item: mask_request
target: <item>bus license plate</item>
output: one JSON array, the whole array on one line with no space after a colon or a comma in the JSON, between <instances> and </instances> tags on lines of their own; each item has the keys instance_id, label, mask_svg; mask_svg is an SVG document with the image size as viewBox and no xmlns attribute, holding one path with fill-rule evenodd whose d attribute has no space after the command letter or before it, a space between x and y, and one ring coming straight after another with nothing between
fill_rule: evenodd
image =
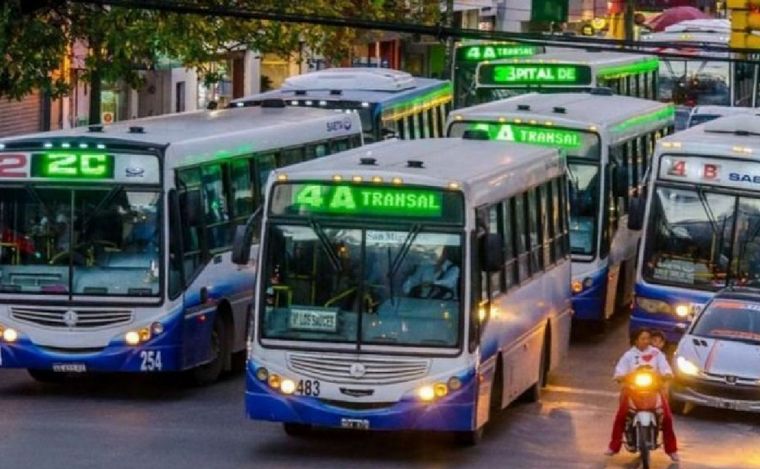
<instances>
[{"instance_id":1,"label":"bus license plate","mask_svg":"<svg viewBox=\"0 0 760 469\"><path fill-rule=\"evenodd\" d=\"M66 373L87 373L86 364L82 363L54 363L52 366L52 370L55 372Z\"/></svg>"},{"instance_id":2,"label":"bus license plate","mask_svg":"<svg viewBox=\"0 0 760 469\"><path fill-rule=\"evenodd\" d=\"M346 429L363 430L367 430L370 428L370 424L369 420L365 419L341 418L341 427Z\"/></svg>"},{"instance_id":3,"label":"bus license plate","mask_svg":"<svg viewBox=\"0 0 760 469\"><path fill-rule=\"evenodd\" d=\"M329 332L333 333L337 331L337 311L326 311L303 309L292 309L290 315L290 328L296 330L300 330L320 332Z\"/></svg>"}]
</instances>

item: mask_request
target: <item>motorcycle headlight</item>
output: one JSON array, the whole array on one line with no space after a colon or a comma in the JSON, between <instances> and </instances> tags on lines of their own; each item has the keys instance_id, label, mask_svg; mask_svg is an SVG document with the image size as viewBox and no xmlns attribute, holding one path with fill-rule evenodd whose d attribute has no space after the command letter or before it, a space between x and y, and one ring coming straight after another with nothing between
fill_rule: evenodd
<instances>
[{"instance_id":1,"label":"motorcycle headlight","mask_svg":"<svg viewBox=\"0 0 760 469\"><path fill-rule=\"evenodd\" d=\"M646 388L650 387L654 383L654 379L652 374L647 372L647 373L642 372L635 374L634 379L634 383L636 387L642 388Z\"/></svg>"},{"instance_id":2,"label":"motorcycle headlight","mask_svg":"<svg viewBox=\"0 0 760 469\"><path fill-rule=\"evenodd\" d=\"M659 300L642 297L637 297L636 302L639 307L646 312L652 314L672 314L672 308L667 302Z\"/></svg>"},{"instance_id":3,"label":"motorcycle headlight","mask_svg":"<svg viewBox=\"0 0 760 469\"><path fill-rule=\"evenodd\" d=\"M678 356L676 360L676 364L679 371L685 375L692 376L696 376L700 373L699 367L692 362L682 356Z\"/></svg>"}]
</instances>

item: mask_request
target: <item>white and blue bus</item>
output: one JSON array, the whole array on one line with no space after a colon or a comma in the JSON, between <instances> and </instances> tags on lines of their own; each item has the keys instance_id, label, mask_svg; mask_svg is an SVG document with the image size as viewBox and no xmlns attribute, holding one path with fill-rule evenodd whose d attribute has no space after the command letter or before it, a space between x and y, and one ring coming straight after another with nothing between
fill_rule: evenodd
<instances>
[{"instance_id":1,"label":"white and blue bus","mask_svg":"<svg viewBox=\"0 0 760 469\"><path fill-rule=\"evenodd\" d=\"M284 423L287 433L302 432L313 426L375 430L416 430L457 432L465 443L476 443L488 418L519 396L537 399L548 372L557 366L568 347L571 318L568 214L565 161L556 149L463 139L431 139L423 141L388 141L275 172L268 185L258 276L255 330L250 340L246 390L246 409L250 418Z\"/></svg>"},{"instance_id":2,"label":"white and blue bus","mask_svg":"<svg viewBox=\"0 0 760 469\"><path fill-rule=\"evenodd\" d=\"M638 199L630 219L632 227L644 229L636 287L636 299L630 324L631 330L654 328L663 330L671 341L676 342L684 332L692 318L717 291L731 285L760 286L760 158L760 117L753 115L735 115L720 118L675 134L660 141L657 146L648 197Z\"/></svg>"},{"instance_id":3,"label":"white and blue bus","mask_svg":"<svg viewBox=\"0 0 760 469\"><path fill-rule=\"evenodd\" d=\"M560 51L551 51L531 57L495 60L480 63L477 68L477 102L484 103L532 92L547 93L559 93L588 91L597 88L608 88L617 94L655 100L657 94L659 61L656 56L626 53L590 51L574 49Z\"/></svg>"},{"instance_id":4,"label":"white and blue bus","mask_svg":"<svg viewBox=\"0 0 760 469\"><path fill-rule=\"evenodd\" d=\"M254 267L241 268L230 263L233 226L247 220L262 202L265 179L274 168L361 145L361 129L358 117L317 110L291 109L275 102L268 107L189 113L5 139L0 144L0 368L26 368L37 380L50 381L70 373L103 372L152 372L190 370L198 382L210 382L231 365L233 353L243 351L253 295Z\"/></svg>"},{"instance_id":5,"label":"white and blue bus","mask_svg":"<svg viewBox=\"0 0 760 469\"><path fill-rule=\"evenodd\" d=\"M265 99L281 99L291 106L331 109L349 113L358 113L361 119L365 142L375 142L391 137L406 139L419 139L443 136L445 121L453 99L451 81L415 77L403 71L381 68L333 68L291 77L286 80L280 89L234 100L230 107L257 106Z\"/></svg>"},{"instance_id":6,"label":"white and blue bus","mask_svg":"<svg viewBox=\"0 0 760 469\"><path fill-rule=\"evenodd\" d=\"M480 131L487 139L531 144L560 149L567 153L568 163L571 213L570 226L570 240L573 264L574 311L576 320L591 321L589 327L599 326L617 310L630 303L632 299L635 269L635 257L638 235L627 230L625 221L630 195L642 189L654 150L654 142L673 128L673 107L654 101L614 95L597 91L591 93L529 94L453 112L449 119L448 136L457 137L468 131ZM474 155L468 161L476 160Z\"/></svg>"}]
</instances>

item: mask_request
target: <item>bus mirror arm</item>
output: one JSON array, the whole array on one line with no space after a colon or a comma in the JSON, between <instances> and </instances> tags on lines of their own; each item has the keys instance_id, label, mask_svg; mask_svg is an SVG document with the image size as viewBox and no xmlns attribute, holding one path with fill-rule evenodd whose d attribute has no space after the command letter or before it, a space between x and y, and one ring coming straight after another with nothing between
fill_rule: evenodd
<instances>
[{"instance_id":1,"label":"bus mirror arm","mask_svg":"<svg viewBox=\"0 0 760 469\"><path fill-rule=\"evenodd\" d=\"M260 206L248 219L245 224L236 226L233 243L232 254L232 262L238 265L244 265L249 263L251 248L254 236L261 227L261 218L262 210Z\"/></svg>"},{"instance_id":2,"label":"bus mirror arm","mask_svg":"<svg viewBox=\"0 0 760 469\"><path fill-rule=\"evenodd\" d=\"M504 241L503 236L499 233L488 233L480 237L480 264L485 272L493 273L501 271L505 262Z\"/></svg>"},{"instance_id":3,"label":"bus mirror arm","mask_svg":"<svg viewBox=\"0 0 760 469\"><path fill-rule=\"evenodd\" d=\"M641 196L636 197L632 197L629 202L628 225L628 229L634 231L639 231L643 228L643 224L645 205L645 198Z\"/></svg>"}]
</instances>

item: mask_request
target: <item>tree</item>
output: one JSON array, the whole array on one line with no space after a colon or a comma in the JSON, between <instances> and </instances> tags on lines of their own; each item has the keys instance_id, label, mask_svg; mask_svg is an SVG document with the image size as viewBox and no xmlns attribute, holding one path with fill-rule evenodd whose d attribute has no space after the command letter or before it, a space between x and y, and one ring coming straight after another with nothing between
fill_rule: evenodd
<instances>
[{"instance_id":1,"label":"tree","mask_svg":"<svg viewBox=\"0 0 760 469\"><path fill-rule=\"evenodd\" d=\"M91 84L90 123L98 123L100 118L100 90L103 82L121 81L138 88L144 80L141 71L153 69L162 57L170 57L215 79L206 66L226 53L247 49L288 57L300 50L303 45L335 62L347 58L359 34L353 29L235 18L191 15L165 11L131 9L57 0L5 0L2 4L0 51L7 65L0 71L0 96L19 98L35 89L42 89L57 97L67 91L66 79L57 72L69 47L78 42L87 45L89 50L83 79ZM307 15L358 17L388 21L435 21L439 2L428 0L395 1L392 8L388 0L294 0L287 2L280 0L196 0L199 5Z\"/></svg>"}]
</instances>

